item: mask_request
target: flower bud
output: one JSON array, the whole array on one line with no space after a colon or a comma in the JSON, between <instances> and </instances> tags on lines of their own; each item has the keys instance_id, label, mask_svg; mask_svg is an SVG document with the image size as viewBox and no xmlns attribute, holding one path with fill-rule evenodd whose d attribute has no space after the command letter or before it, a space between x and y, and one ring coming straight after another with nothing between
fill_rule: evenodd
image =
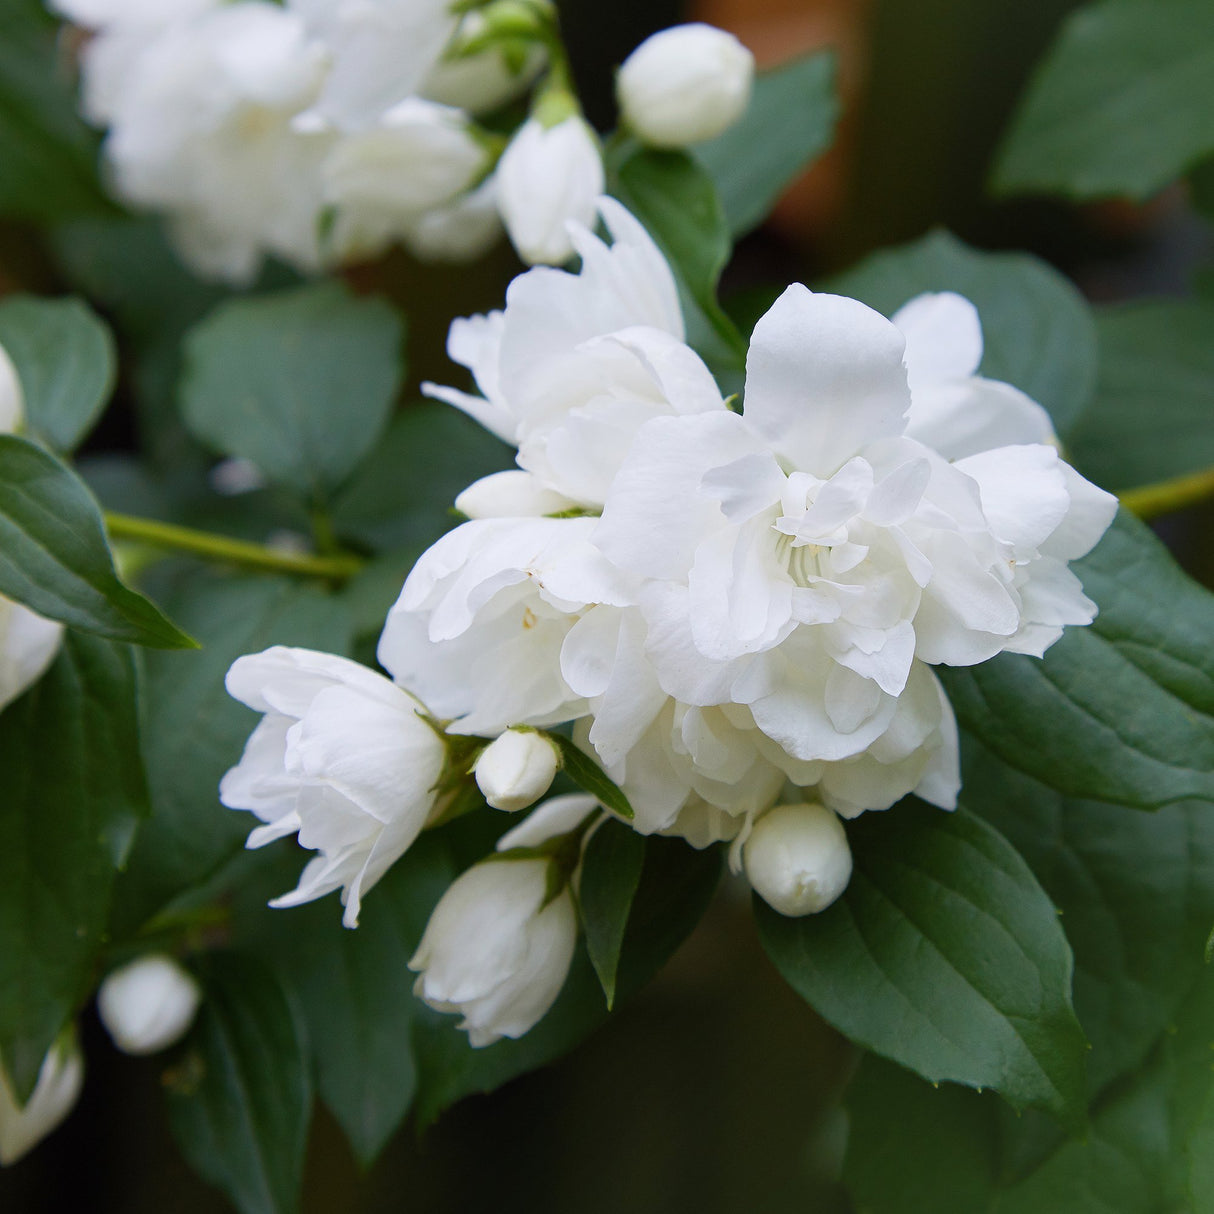
<instances>
[{"instance_id":1,"label":"flower bud","mask_svg":"<svg viewBox=\"0 0 1214 1214\"><path fill-rule=\"evenodd\" d=\"M193 1022L202 995L196 982L176 961L165 955L150 955L138 959L111 973L102 983L98 993L97 1004L100 1018L119 1049L133 1056L155 1053L173 1044L183 1036Z\"/></svg>"},{"instance_id":2,"label":"flower bud","mask_svg":"<svg viewBox=\"0 0 1214 1214\"><path fill-rule=\"evenodd\" d=\"M569 259L575 251L566 226L570 220L592 229L597 219L596 201L606 182L597 138L583 119L575 114L547 128L538 118L531 118L520 127L500 160L497 174L499 210L511 240L520 257L530 264L559 264Z\"/></svg>"},{"instance_id":3,"label":"flower bud","mask_svg":"<svg viewBox=\"0 0 1214 1214\"><path fill-rule=\"evenodd\" d=\"M489 805L505 811L517 811L531 805L545 793L555 777L559 762L559 754L553 742L543 735L531 730L509 729L486 747L475 764L474 772L477 784Z\"/></svg>"},{"instance_id":4,"label":"flower bud","mask_svg":"<svg viewBox=\"0 0 1214 1214\"><path fill-rule=\"evenodd\" d=\"M0 345L0 433L14 433L20 428L24 419L24 396L17 370L6 350Z\"/></svg>"},{"instance_id":5,"label":"flower bud","mask_svg":"<svg viewBox=\"0 0 1214 1214\"><path fill-rule=\"evenodd\" d=\"M16 699L46 671L58 652L63 636L63 625L39 615L0 594L0 710Z\"/></svg>"},{"instance_id":6,"label":"flower bud","mask_svg":"<svg viewBox=\"0 0 1214 1214\"><path fill-rule=\"evenodd\" d=\"M754 57L733 35L702 23L680 25L652 35L631 53L617 76L617 98L624 124L646 143L663 148L678 148L706 141L722 133L742 116L749 103L754 78Z\"/></svg>"},{"instance_id":7,"label":"flower bud","mask_svg":"<svg viewBox=\"0 0 1214 1214\"><path fill-rule=\"evenodd\" d=\"M62 1039L53 1046L43 1061L33 1093L23 1107L18 1103L2 1066L0 1066L0 1166L11 1165L27 1153L54 1130L66 1118L78 1099L83 1083L84 1067L83 1058L73 1032L66 1041Z\"/></svg>"},{"instance_id":8,"label":"flower bud","mask_svg":"<svg viewBox=\"0 0 1214 1214\"><path fill-rule=\"evenodd\" d=\"M852 859L845 831L836 814L819 804L778 805L758 820L745 844L744 859L746 875L755 891L774 909L787 916L796 917L822 911L837 899L847 886L852 870Z\"/></svg>"},{"instance_id":9,"label":"flower bud","mask_svg":"<svg viewBox=\"0 0 1214 1214\"><path fill-rule=\"evenodd\" d=\"M413 993L438 1011L464 1015L459 1027L468 1033L472 1047L486 1046L504 1037L519 1038L541 1019L556 999L569 971L577 935L576 911L568 887L549 901L550 861L497 859L474 865L447 889L433 912L410 968L419 972Z\"/></svg>"}]
</instances>

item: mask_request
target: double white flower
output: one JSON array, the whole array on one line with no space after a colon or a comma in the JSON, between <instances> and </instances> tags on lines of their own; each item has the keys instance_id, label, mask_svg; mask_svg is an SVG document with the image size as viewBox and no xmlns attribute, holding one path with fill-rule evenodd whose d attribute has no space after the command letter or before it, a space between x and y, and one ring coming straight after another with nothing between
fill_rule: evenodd
<instances>
[{"instance_id":1,"label":"double white flower","mask_svg":"<svg viewBox=\"0 0 1214 1214\"><path fill-rule=\"evenodd\" d=\"M282 907L298 905L340 888L346 926L356 927L362 897L415 840L433 809L446 754L442 739L419 714L422 705L394 683L355 662L314 651L278 647L236 660L227 677L228 693L265 716L250 737L240 763L224 776L219 797L227 807L252 811L264 824L249 835L248 846L255 848L294 833L302 846L321 853L305 867L298 888L271 903Z\"/></svg>"},{"instance_id":2,"label":"double white flower","mask_svg":"<svg viewBox=\"0 0 1214 1214\"><path fill-rule=\"evenodd\" d=\"M911 791L945 808L954 805L959 782L956 725L931 665L969 665L1006 651L1042 654L1068 624L1088 623L1095 611L1066 563L1090 549L1110 522L1116 503L1061 461L1045 412L1016 389L980 378L981 331L973 306L956 295L921 296L890 321L856 301L791 287L756 327L749 354L744 411L733 413L683 335L671 273L646 235L615 203L602 203L613 246L575 229L582 272L533 271L511 284L505 312L454 323L449 351L472 370L484 397L429 387L519 447L519 471L481 481L462 497L478 514L419 560L385 629L380 660L462 731L479 733L579 717L578 735L632 797L640 830L673 830L701 841L736 835L777 800L787 779L845 816L887 807ZM602 517L552 518L571 509Z\"/></svg>"}]
</instances>

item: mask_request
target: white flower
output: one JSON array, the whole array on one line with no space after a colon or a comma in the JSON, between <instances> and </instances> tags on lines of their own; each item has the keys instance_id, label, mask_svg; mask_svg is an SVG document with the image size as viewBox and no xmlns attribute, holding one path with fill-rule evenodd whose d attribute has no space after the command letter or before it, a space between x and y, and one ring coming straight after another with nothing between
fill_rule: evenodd
<instances>
[{"instance_id":1,"label":"white flower","mask_svg":"<svg viewBox=\"0 0 1214 1214\"><path fill-rule=\"evenodd\" d=\"M139 958L110 973L98 989L97 1004L99 1016L119 1049L131 1055L144 1055L158 1052L176 1043L188 1030L194 1019L201 1000L201 992L196 980L177 962L162 953Z\"/></svg>"},{"instance_id":2,"label":"white flower","mask_svg":"<svg viewBox=\"0 0 1214 1214\"><path fill-rule=\"evenodd\" d=\"M1036 402L1009 384L980 377L976 373L984 352L981 324L975 305L958 294L948 292L915 296L891 318L906 340L905 360L911 396L906 433L951 460L1010 445L1033 443L1059 445L1048 413Z\"/></svg>"},{"instance_id":3,"label":"white flower","mask_svg":"<svg viewBox=\"0 0 1214 1214\"><path fill-rule=\"evenodd\" d=\"M407 97L419 94L457 26L459 20L451 13L449 0L288 0L288 9L306 22L308 28L328 49L331 66L313 111L318 120L343 130L354 130L373 125L382 113Z\"/></svg>"},{"instance_id":4,"label":"white flower","mask_svg":"<svg viewBox=\"0 0 1214 1214\"><path fill-rule=\"evenodd\" d=\"M251 810L266 824L251 833L247 845L254 848L298 831L300 845L322 853L305 867L298 888L270 904L291 907L341 888L345 926L356 926L362 897L415 840L435 805L435 789L445 762L444 742L420 716L420 702L385 678L348 659L306 650L277 647L235 661L226 680L230 695L266 716L251 735L240 763L223 777L219 799L229 808Z\"/></svg>"},{"instance_id":5,"label":"white flower","mask_svg":"<svg viewBox=\"0 0 1214 1214\"><path fill-rule=\"evenodd\" d=\"M17 370L6 350L0 344L0 434L13 433L20 429L24 420L24 395Z\"/></svg>"},{"instance_id":6,"label":"white flower","mask_svg":"<svg viewBox=\"0 0 1214 1214\"><path fill-rule=\"evenodd\" d=\"M577 275L542 266L513 280L504 311L454 321L449 334L448 354L472 372L482 396L425 383L424 391L465 411L504 440L518 446L520 473L470 488L468 512L477 516L558 513L577 504L597 511L641 424L653 416L726 409L710 371L683 342L684 327L674 275L642 225L614 200L602 197L597 204L614 241L610 247L583 227L574 226L571 235L582 263Z\"/></svg>"},{"instance_id":7,"label":"white flower","mask_svg":"<svg viewBox=\"0 0 1214 1214\"><path fill-rule=\"evenodd\" d=\"M499 838L495 850L502 852L524 848L535 848L560 837L577 831L591 815L601 812L600 804L594 796L582 792L548 798L521 822Z\"/></svg>"},{"instance_id":8,"label":"white flower","mask_svg":"<svg viewBox=\"0 0 1214 1214\"><path fill-rule=\"evenodd\" d=\"M324 163L325 200L343 210L364 211L406 221L427 210L447 204L470 187L489 165L486 150L473 136L463 111L412 97L387 110L373 127L339 138Z\"/></svg>"},{"instance_id":9,"label":"white flower","mask_svg":"<svg viewBox=\"0 0 1214 1214\"><path fill-rule=\"evenodd\" d=\"M291 125L293 117L316 96L325 74L326 49L309 38L301 20L277 5L247 0L171 26L151 39L130 65L109 117L112 125L105 149L117 192L125 201L167 212L178 248L199 272L241 283L252 279L264 253L274 253L305 269L318 265L317 217L320 209L320 165L330 144L328 136L299 134Z\"/></svg>"},{"instance_id":10,"label":"white flower","mask_svg":"<svg viewBox=\"0 0 1214 1214\"><path fill-rule=\"evenodd\" d=\"M475 779L488 804L495 808L509 812L520 810L531 805L546 793L557 773L560 757L554 743L543 735L532 730L509 729L497 737L481 754L474 767Z\"/></svg>"},{"instance_id":11,"label":"white flower","mask_svg":"<svg viewBox=\"0 0 1214 1214\"><path fill-rule=\"evenodd\" d=\"M773 909L786 916L795 917L822 911L837 899L847 886L852 870L852 859L845 832L836 814L819 804L780 804L759 818L746 841L744 851L746 876L755 890Z\"/></svg>"},{"instance_id":12,"label":"white flower","mask_svg":"<svg viewBox=\"0 0 1214 1214\"><path fill-rule=\"evenodd\" d=\"M1082 479L1048 446L1019 444L951 463L904 433L910 402L901 335L891 323L855 301L791 287L756 326L748 359L745 412L658 418L645 424L614 483L592 543L621 569L647 581L638 601L648 625L647 653L667 694L692 705L746 704L760 730L795 761L841 761L862 754L890 729L910 680L932 678L921 663L969 665L1006 651L1040 653L1067 623L1090 623L1095 610L1065 563L1094 546L1115 513L1115 500Z\"/></svg>"},{"instance_id":13,"label":"white flower","mask_svg":"<svg viewBox=\"0 0 1214 1214\"><path fill-rule=\"evenodd\" d=\"M470 262L488 251L501 238L502 226L496 202L496 178L491 175L473 190L462 194L450 202L423 212L401 228L399 237L411 253L421 261Z\"/></svg>"},{"instance_id":14,"label":"white flower","mask_svg":"<svg viewBox=\"0 0 1214 1214\"><path fill-rule=\"evenodd\" d=\"M534 1026L555 1002L569 970L577 937L577 919L571 894L567 886L549 900L550 860L501 858L479 863L456 879L439 900L409 967L419 972L413 992L436 1010L463 1015L459 1028L466 1030L473 1047L486 1046L504 1037L517 1038Z\"/></svg>"},{"instance_id":15,"label":"white flower","mask_svg":"<svg viewBox=\"0 0 1214 1214\"><path fill-rule=\"evenodd\" d=\"M63 636L63 624L41 617L24 606L0 595L0 710L15 700L48 669L58 652Z\"/></svg>"},{"instance_id":16,"label":"white flower","mask_svg":"<svg viewBox=\"0 0 1214 1214\"><path fill-rule=\"evenodd\" d=\"M461 108L475 114L483 114L497 109L527 89L541 70L548 56L540 44L532 44L521 65L510 64L500 48L492 47L476 54L450 58L443 57L429 70L420 92L429 99ZM483 32L487 24L483 14L474 10L464 15L455 37L457 42L463 42Z\"/></svg>"},{"instance_id":17,"label":"white flower","mask_svg":"<svg viewBox=\"0 0 1214 1214\"><path fill-rule=\"evenodd\" d=\"M24 1156L61 1124L77 1102L83 1085L84 1061L73 1032L67 1040L61 1038L50 1050L42 1063L34 1090L24 1107L18 1104L2 1065L0 1065L0 1166L11 1165Z\"/></svg>"},{"instance_id":18,"label":"white flower","mask_svg":"<svg viewBox=\"0 0 1214 1214\"><path fill-rule=\"evenodd\" d=\"M606 184L598 139L582 117L575 115L547 128L536 118L529 119L517 130L498 165L498 206L509 237L520 257L529 264L559 264L571 258L576 248L567 226L571 222L589 227L595 221L596 201Z\"/></svg>"},{"instance_id":19,"label":"white flower","mask_svg":"<svg viewBox=\"0 0 1214 1214\"><path fill-rule=\"evenodd\" d=\"M733 125L745 112L751 96L754 72L754 57L733 35L703 23L676 26L652 35L633 51L620 69L617 79L617 96L623 123L643 141L661 148L679 148L712 139Z\"/></svg>"}]
</instances>

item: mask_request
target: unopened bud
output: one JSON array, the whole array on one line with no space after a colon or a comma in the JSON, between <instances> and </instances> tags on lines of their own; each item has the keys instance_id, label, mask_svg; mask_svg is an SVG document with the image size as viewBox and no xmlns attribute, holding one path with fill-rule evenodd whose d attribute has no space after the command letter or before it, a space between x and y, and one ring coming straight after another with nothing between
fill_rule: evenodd
<instances>
[{"instance_id":1,"label":"unopened bud","mask_svg":"<svg viewBox=\"0 0 1214 1214\"><path fill-rule=\"evenodd\" d=\"M83 1058L73 1032L66 1040L61 1038L47 1054L41 1066L36 1085L29 1099L23 1106L18 1104L4 1069L0 1065L0 1166L9 1166L25 1155L54 1130L68 1115L78 1099L83 1083L84 1067Z\"/></svg>"},{"instance_id":2,"label":"unopened bud","mask_svg":"<svg viewBox=\"0 0 1214 1214\"><path fill-rule=\"evenodd\" d=\"M474 770L476 781L488 804L504 811L517 811L530 806L546 792L555 777L560 758L555 746L546 736L531 730L509 729L486 747L477 761Z\"/></svg>"},{"instance_id":3,"label":"unopened bud","mask_svg":"<svg viewBox=\"0 0 1214 1214\"><path fill-rule=\"evenodd\" d=\"M167 1048L183 1036L194 1020L201 996L197 983L177 962L164 955L152 955L140 958L111 973L100 986L97 1002L101 1020L120 1050L133 1055L151 1054Z\"/></svg>"},{"instance_id":4,"label":"unopened bud","mask_svg":"<svg viewBox=\"0 0 1214 1214\"><path fill-rule=\"evenodd\" d=\"M787 916L797 917L822 911L837 899L847 886L852 870L852 859L845 831L837 815L821 805L801 803L777 806L758 820L745 844L744 859L746 874L753 888L773 909Z\"/></svg>"},{"instance_id":5,"label":"unopened bud","mask_svg":"<svg viewBox=\"0 0 1214 1214\"><path fill-rule=\"evenodd\" d=\"M617 79L617 99L624 123L644 142L660 148L681 148L714 138L736 122L748 107L753 84L754 62L752 54L732 34L705 24L698 23L676 26L653 35L636 48L621 67Z\"/></svg>"}]
</instances>

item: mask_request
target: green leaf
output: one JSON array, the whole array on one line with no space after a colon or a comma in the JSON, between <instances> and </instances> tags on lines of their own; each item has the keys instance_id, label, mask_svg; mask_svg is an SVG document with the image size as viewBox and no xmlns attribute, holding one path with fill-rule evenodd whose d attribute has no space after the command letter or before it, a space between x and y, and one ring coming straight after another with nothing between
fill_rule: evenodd
<instances>
[{"instance_id":1,"label":"green leaf","mask_svg":"<svg viewBox=\"0 0 1214 1214\"><path fill-rule=\"evenodd\" d=\"M173 1070L166 1076L170 1127L183 1154L200 1175L225 1191L243 1214L290 1214L297 1209L312 1098L306 1035L296 1009L271 969L256 961L233 953L209 956L201 973L204 996L198 1019Z\"/></svg>"},{"instance_id":2,"label":"green leaf","mask_svg":"<svg viewBox=\"0 0 1214 1214\"><path fill-rule=\"evenodd\" d=\"M340 284L331 282L223 304L188 334L181 397L184 420L197 438L220 453L251 459L267 476L314 502L323 501L374 448L387 422L403 375L401 318L382 300L356 298Z\"/></svg>"},{"instance_id":3,"label":"green leaf","mask_svg":"<svg viewBox=\"0 0 1214 1214\"><path fill-rule=\"evenodd\" d=\"M592 835L583 855L581 879L578 889L578 904L589 956L603 989L608 1009L614 1005L617 971L630 911L638 888L645 856L645 839L634 830L616 821L610 820L603 823Z\"/></svg>"},{"instance_id":4,"label":"green leaf","mask_svg":"<svg viewBox=\"0 0 1214 1214\"><path fill-rule=\"evenodd\" d=\"M1214 802L1214 652L1209 644L1214 626L1214 597L1185 576L1148 529L1122 511L1093 553L1072 566L1100 611L1090 627L1070 628L1042 659L1007 654L968 669L937 668L961 725L1011 767L1068 796L1151 810L1183 800Z\"/></svg>"},{"instance_id":5,"label":"green leaf","mask_svg":"<svg viewBox=\"0 0 1214 1214\"><path fill-rule=\"evenodd\" d=\"M782 193L832 142L839 106L835 85L835 57L832 51L817 51L757 75L750 105L742 119L722 135L694 149L694 156L713 178L730 232L736 240L764 222Z\"/></svg>"},{"instance_id":6,"label":"green leaf","mask_svg":"<svg viewBox=\"0 0 1214 1214\"><path fill-rule=\"evenodd\" d=\"M297 876L298 858L287 853L252 891L246 879L239 889L241 942L277 966L295 994L304 1015L317 1066L319 1095L341 1124L360 1163L369 1167L407 1114L417 1088L417 1066L409 1043L413 1025L423 1008L412 996L413 976L408 967L431 910L456 873L446 844L429 831L393 866L365 900L357 930L345 930L331 898L288 910L267 911L265 901L291 887Z\"/></svg>"},{"instance_id":7,"label":"green leaf","mask_svg":"<svg viewBox=\"0 0 1214 1214\"><path fill-rule=\"evenodd\" d=\"M185 580L170 602L205 644L201 652L153 654L147 664L145 703L148 768L154 813L142 830L116 894L115 927L119 934L134 932L150 916L182 892L200 883L240 849L255 819L220 806L217 790L220 778L239 758L257 717L225 693L224 678L231 663L241 654L258 652L274 644L296 645L344 655L351 643L349 618L341 601L311 586L287 579L261 577L217 578L208 570Z\"/></svg>"},{"instance_id":8,"label":"green leaf","mask_svg":"<svg viewBox=\"0 0 1214 1214\"><path fill-rule=\"evenodd\" d=\"M1074 1124L1082 1121L1084 1037L1070 1005L1072 957L1053 907L1019 854L993 828L962 809L952 814L909 801L884 814L870 813L848 825L856 868L844 896L824 913L794 919L782 916L755 899L763 945L785 978L824 1018L852 1040L929 1078L997 1089L1014 1107L1039 1106Z\"/></svg>"},{"instance_id":9,"label":"green leaf","mask_svg":"<svg viewBox=\"0 0 1214 1214\"><path fill-rule=\"evenodd\" d=\"M0 769L6 773L0 808L0 1052L21 1096L31 1092L46 1049L91 989L93 966L102 942L116 869L124 861L137 820L149 812L138 725L136 660L132 649L93 637L68 632L56 662L39 682L0 715Z\"/></svg>"},{"instance_id":10,"label":"green leaf","mask_svg":"<svg viewBox=\"0 0 1214 1214\"><path fill-rule=\"evenodd\" d=\"M562 769L577 786L596 797L603 806L629 821L633 820L635 813L626 795L592 758L571 740L563 735L541 731L556 745L560 753Z\"/></svg>"},{"instance_id":11,"label":"green leaf","mask_svg":"<svg viewBox=\"0 0 1214 1214\"><path fill-rule=\"evenodd\" d=\"M113 210L99 187L96 172L97 149L101 139L80 120L71 74L66 71L58 38L59 26L38 0L7 0L0 8L0 213L42 223L90 211Z\"/></svg>"},{"instance_id":12,"label":"green leaf","mask_svg":"<svg viewBox=\"0 0 1214 1214\"><path fill-rule=\"evenodd\" d=\"M1198 471L1214 465L1214 345L1214 302L1147 301L1104 309L1096 315L1101 354L1096 394L1069 439L1072 461L1087 476L1111 488L1125 489Z\"/></svg>"},{"instance_id":13,"label":"green leaf","mask_svg":"<svg viewBox=\"0 0 1214 1214\"><path fill-rule=\"evenodd\" d=\"M334 501L333 522L338 534L379 550L396 549L419 553L457 522L450 508L460 492L478 478L513 466L513 451L457 409L431 402L409 405L395 418L372 454Z\"/></svg>"},{"instance_id":14,"label":"green leaf","mask_svg":"<svg viewBox=\"0 0 1214 1214\"><path fill-rule=\"evenodd\" d=\"M195 642L166 618L148 599L122 584L116 575L100 513L86 487L72 471L34 443L11 435L0 435L0 591L44 616L111 639L164 648L194 648Z\"/></svg>"},{"instance_id":15,"label":"green leaf","mask_svg":"<svg viewBox=\"0 0 1214 1214\"><path fill-rule=\"evenodd\" d=\"M1076 1013L1093 1048L1088 1061L1089 1086L1093 1095L1140 1067L1160 1036L1173 1024L1178 1009L1203 967L1203 946L1214 914L1214 813L1202 802L1174 804L1150 816L1126 805L1070 799L1005 764L973 737L965 738L962 801L997 827L1025 858L1060 913L1075 959L1073 994Z\"/></svg>"},{"instance_id":16,"label":"green leaf","mask_svg":"<svg viewBox=\"0 0 1214 1214\"><path fill-rule=\"evenodd\" d=\"M1056 191L1080 199L1117 195L1145 199L1214 151L1214 94L1208 84L1214 76L1214 10L1206 0L1107 0L1085 6L1070 18L1037 71L1010 128L995 168L994 185L998 191Z\"/></svg>"},{"instance_id":17,"label":"green leaf","mask_svg":"<svg viewBox=\"0 0 1214 1214\"><path fill-rule=\"evenodd\" d=\"M1091 312L1080 293L1068 280L1039 259L1023 253L987 253L972 249L944 231L936 231L911 244L875 253L857 266L824 285L830 290L857 298L889 316L911 298L923 292L954 291L974 302L981 318L985 350L979 372L986 377L1014 384L1048 410L1059 433L1066 437L1090 399L1095 386L1098 360L1097 335Z\"/></svg>"},{"instance_id":18,"label":"green leaf","mask_svg":"<svg viewBox=\"0 0 1214 1214\"><path fill-rule=\"evenodd\" d=\"M83 301L76 299L42 299L26 296L12 296L0 303L0 343L16 365L25 400L28 425L61 453L73 450L92 428L112 392L116 374L116 351L109 330Z\"/></svg>"},{"instance_id":19,"label":"green leaf","mask_svg":"<svg viewBox=\"0 0 1214 1214\"><path fill-rule=\"evenodd\" d=\"M642 222L671 264L680 292L688 329L688 340L711 367L735 374L744 367L747 344L717 300L717 284L733 247L722 206L710 175L686 153L645 149L626 142L609 159L611 192Z\"/></svg>"}]
</instances>

